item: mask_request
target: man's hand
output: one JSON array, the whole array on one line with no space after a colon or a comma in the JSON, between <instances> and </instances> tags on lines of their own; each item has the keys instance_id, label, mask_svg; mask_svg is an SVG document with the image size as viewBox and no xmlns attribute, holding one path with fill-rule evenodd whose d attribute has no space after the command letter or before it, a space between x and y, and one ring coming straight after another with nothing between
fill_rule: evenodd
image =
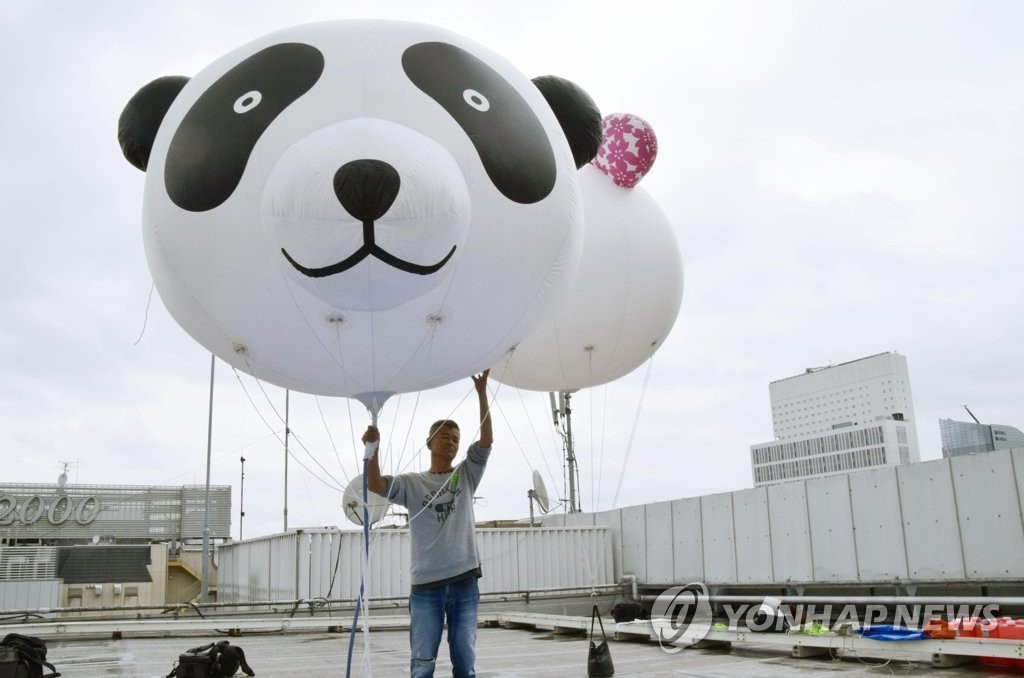
<instances>
[{"instance_id":1,"label":"man's hand","mask_svg":"<svg viewBox=\"0 0 1024 678\"><path fill-rule=\"evenodd\" d=\"M491 448L493 443L493 437L491 419L489 415L487 384L489 373L489 368L480 374L472 377L473 382L478 395L480 414L480 435L477 445L483 448Z\"/></svg>"},{"instance_id":2,"label":"man's hand","mask_svg":"<svg viewBox=\"0 0 1024 678\"><path fill-rule=\"evenodd\" d=\"M366 451L364 455L364 460L366 460L366 477L368 489L378 494L384 493L387 486L387 481L381 476L377 452L379 445L380 436L379 431L375 426L370 425L362 437L362 441L366 446Z\"/></svg>"},{"instance_id":3,"label":"man's hand","mask_svg":"<svg viewBox=\"0 0 1024 678\"><path fill-rule=\"evenodd\" d=\"M379 445L379 432L377 428L371 425L363 435L362 437L362 441L365 445L364 455L363 459L368 461L376 456Z\"/></svg>"}]
</instances>

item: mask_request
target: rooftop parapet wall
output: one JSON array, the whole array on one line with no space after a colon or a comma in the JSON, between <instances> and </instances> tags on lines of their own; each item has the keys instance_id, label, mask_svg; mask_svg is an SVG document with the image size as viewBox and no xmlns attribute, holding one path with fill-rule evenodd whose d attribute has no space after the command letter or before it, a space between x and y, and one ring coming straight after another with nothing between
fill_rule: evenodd
<instances>
[{"instance_id":1,"label":"rooftop parapet wall","mask_svg":"<svg viewBox=\"0 0 1024 678\"><path fill-rule=\"evenodd\" d=\"M924 582L995 582L1024 583L1024 448L892 467L592 513L544 517L544 525L607 526L611 532L615 576L635 575L642 584L671 584L701 581L709 585L873 585Z\"/></svg>"}]
</instances>

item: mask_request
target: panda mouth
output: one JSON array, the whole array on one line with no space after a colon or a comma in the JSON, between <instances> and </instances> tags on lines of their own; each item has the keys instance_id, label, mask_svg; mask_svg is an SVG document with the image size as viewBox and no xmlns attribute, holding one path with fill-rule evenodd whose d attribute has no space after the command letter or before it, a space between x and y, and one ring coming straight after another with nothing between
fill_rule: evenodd
<instances>
[{"instance_id":1,"label":"panda mouth","mask_svg":"<svg viewBox=\"0 0 1024 678\"><path fill-rule=\"evenodd\" d=\"M444 266L452 257L457 247L453 245L447 254L435 264L423 265L406 261L386 251L375 243L374 222L390 209L400 190L401 180L399 172L390 164L382 160L365 158L351 161L341 166L335 173L333 184L335 194L340 204L349 214L362 222L364 244L350 256L336 263L324 267L310 268L300 264L282 247L282 254L295 269L307 277L320 278L339 274L352 268L370 255L386 264L408 273L420 275L433 274Z\"/></svg>"},{"instance_id":2,"label":"panda mouth","mask_svg":"<svg viewBox=\"0 0 1024 678\"><path fill-rule=\"evenodd\" d=\"M340 261L326 266L314 268L306 267L299 263L282 247L281 252L288 262L298 271L307 277L320 278L332 276L346 271L354 267L366 258L371 256L397 269L411 274L424 275L430 275L441 269L451 258L456 250L456 246L452 246L448 253L438 262L428 265L424 265L406 261L388 252L376 244L374 240L374 230L372 221L363 222L364 244L351 255Z\"/></svg>"}]
</instances>

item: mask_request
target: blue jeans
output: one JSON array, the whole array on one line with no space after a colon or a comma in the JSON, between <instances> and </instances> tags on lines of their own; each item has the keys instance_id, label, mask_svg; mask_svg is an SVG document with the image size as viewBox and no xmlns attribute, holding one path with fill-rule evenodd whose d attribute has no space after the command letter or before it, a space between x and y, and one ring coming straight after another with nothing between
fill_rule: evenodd
<instances>
[{"instance_id":1,"label":"blue jeans","mask_svg":"<svg viewBox=\"0 0 1024 678\"><path fill-rule=\"evenodd\" d=\"M475 647L479 601L479 590L476 576L463 581L411 593L409 598L411 659L410 674L412 678L429 678L434 675L435 663L446 618L448 627L448 643L454 678L475 678Z\"/></svg>"}]
</instances>

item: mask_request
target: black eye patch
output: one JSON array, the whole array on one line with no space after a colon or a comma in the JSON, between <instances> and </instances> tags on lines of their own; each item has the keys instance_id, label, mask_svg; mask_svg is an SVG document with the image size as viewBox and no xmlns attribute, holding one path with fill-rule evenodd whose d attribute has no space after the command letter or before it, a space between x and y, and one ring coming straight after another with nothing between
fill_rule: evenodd
<instances>
[{"instance_id":1,"label":"black eye patch","mask_svg":"<svg viewBox=\"0 0 1024 678\"><path fill-rule=\"evenodd\" d=\"M183 118L169 146L164 173L165 185L169 198L182 209L197 212L213 209L223 203L237 188L256 142L281 112L310 89L318 80L324 69L324 58L320 51L307 44L285 43L269 47L240 62L209 87L197 100Z\"/></svg>"},{"instance_id":2,"label":"black eye patch","mask_svg":"<svg viewBox=\"0 0 1024 678\"><path fill-rule=\"evenodd\" d=\"M446 43L430 42L410 46L402 55L402 66L412 83L442 106L462 128L474 145L488 175L495 187L510 200L524 204L536 203L548 196L555 185L556 173L554 154L545 131L530 105L504 78L477 57L462 49Z\"/></svg>"}]
</instances>

